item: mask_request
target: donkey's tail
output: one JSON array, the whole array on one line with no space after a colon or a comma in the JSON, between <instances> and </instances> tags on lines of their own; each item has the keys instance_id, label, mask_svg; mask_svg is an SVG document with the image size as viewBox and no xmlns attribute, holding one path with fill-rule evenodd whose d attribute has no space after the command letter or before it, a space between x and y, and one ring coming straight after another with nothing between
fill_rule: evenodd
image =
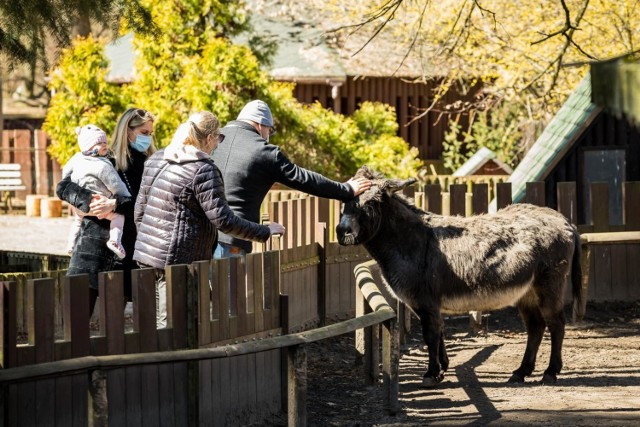
<instances>
[{"instance_id":1,"label":"donkey's tail","mask_svg":"<svg viewBox=\"0 0 640 427\"><path fill-rule=\"evenodd\" d=\"M582 282L583 276L581 261L581 240L580 235L574 226L574 252L572 261L571 276L573 300L572 307L573 321L581 320L579 317L582 310L583 304Z\"/></svg>"}]
</instances>

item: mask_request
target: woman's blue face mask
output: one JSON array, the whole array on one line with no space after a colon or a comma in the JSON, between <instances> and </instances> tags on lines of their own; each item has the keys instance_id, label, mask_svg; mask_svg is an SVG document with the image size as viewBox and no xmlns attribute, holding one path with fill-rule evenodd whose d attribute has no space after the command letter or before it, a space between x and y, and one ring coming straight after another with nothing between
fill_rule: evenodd
<instances>
[{"instance_id":1,"label":"woman's blue face mask","mask_svg":"<svg viewBox=\"0 0 640 427\"><path fill-rule=\"evenodd\" d=\"M148 135L139 134L136 138L130 145L130 147L141 153L146 151L150 146L152 142L152 139L150 135Z\"/></svg>"}]
</instances>

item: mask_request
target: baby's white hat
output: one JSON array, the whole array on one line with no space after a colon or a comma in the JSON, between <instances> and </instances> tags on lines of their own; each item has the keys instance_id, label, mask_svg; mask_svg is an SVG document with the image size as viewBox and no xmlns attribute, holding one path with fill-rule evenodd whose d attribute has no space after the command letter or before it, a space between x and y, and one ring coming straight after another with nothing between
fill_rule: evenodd
<instances>
[{"instance_id":1,"label":"baby's white hat","mask_svg":"<svg viewBox=\"0 0 640 427\"><path fill-rule=\"evenodd\" d=\"M106 134L103 130L93 124L89 124L84 126L75 128L75 131L78 137L78 143L81 151L84 152L89 151L95 144L100 143L107 143L107 138Z\"/></svg>"}]
</instances>

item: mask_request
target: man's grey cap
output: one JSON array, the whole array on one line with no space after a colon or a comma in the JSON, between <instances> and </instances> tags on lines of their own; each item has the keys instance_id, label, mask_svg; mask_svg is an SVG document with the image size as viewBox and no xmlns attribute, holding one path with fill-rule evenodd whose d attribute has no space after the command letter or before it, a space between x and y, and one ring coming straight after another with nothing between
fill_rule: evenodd
<instances>
[{"instance_id":1,"label":"man's grey cap","mask_svg":"<svg viewBox=\"0 0 640 427\"><path fill-rule=\"evenodd\" d=\"M260 100L253 100L246 104L242 110L238 115L237 120L249 120L265 126L273 127L273 121L272 114L267 104Z\"/></svg>"}]
</instances>

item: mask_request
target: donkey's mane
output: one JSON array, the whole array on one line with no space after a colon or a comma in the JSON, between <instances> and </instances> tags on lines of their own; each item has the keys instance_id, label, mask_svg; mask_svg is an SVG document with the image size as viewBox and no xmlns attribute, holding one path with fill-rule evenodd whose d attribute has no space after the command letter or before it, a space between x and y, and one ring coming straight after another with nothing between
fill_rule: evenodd
<instances>
[{"instance_id":1,"label":"donkey's mane","mask_svg":"<svg viewBox=\"0 0 640 427\"><path fill-rule=\"evenodd\" d=\"M404 194L400 193L395 193L391 196L394 197L399 201L410 211L421 217L425 215L429 215L427 214L429 213L415 206Z\"/></svg>"}]
</instances>

